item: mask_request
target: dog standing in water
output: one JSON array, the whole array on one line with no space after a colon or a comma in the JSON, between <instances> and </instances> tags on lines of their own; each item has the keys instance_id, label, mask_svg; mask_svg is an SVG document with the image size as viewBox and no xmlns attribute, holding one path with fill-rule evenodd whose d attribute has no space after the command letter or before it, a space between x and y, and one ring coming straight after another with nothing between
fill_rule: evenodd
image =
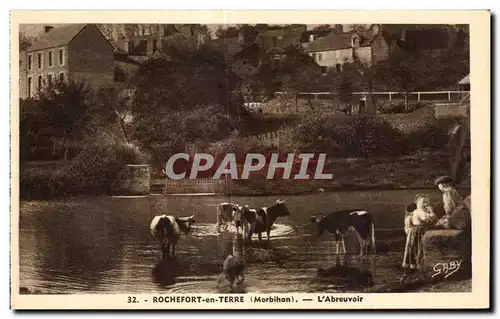
<instances>
[{"instance_id":1,"label":"dog standing in water","mask_svg":"<svg viewBox=\"0 0 500 319\"><path fill-rule=\"evenodd\" d=\"M244 280L244 272L246 265L243 241L243 237L241 233L234 233L232 244L233 248L232 254L228 255L225 260L223 264L223 268L222 273L219 277L217 281L217 288L219 288L221 284L224 280L228 282L230 287L233 288L235 283L238 284L242 283Z\"/></svg>"}]
</instances>

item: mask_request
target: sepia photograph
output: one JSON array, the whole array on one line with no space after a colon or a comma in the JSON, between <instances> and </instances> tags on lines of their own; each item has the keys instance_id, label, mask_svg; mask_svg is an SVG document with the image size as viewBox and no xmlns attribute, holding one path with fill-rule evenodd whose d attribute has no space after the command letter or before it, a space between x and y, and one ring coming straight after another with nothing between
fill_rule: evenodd
<instances>
[{"instance_id":1,"label":"sepia photograph","mask_svg":"<svg viewBox=\"0 0 500 319\"><path fill-rule=\"evenodd\" d=\"M18 274L15 295L58 295L125 294L132 297L122 303L167 302L167 297L206 294L235 297L253 293L253 301L296 302L292 294L315 294L314 302L356 302L356 294L472 293L477 240L489 244L489 228L473 228L471 162L485 163L471 153L471 82L474 90L488 79L471 70L471 24L428 23L396 24L375 20L371 24L337 23L333 17L329 23L280 23L199 23L121 23L104 20L96 23L18 23L18 50L11 55L19 67L13 77L18 123L11 122L17 133L18 210L11 244L16 247ZM489 185L477 184L475 189L489 194ZM489 124L489 104L480 106ZM474 213L489 218L489 208ZM483 260L489 259L489 248L481 251ZM153 299L139 298L140 294L151 294Z\"/></svg>"}]
</instances>

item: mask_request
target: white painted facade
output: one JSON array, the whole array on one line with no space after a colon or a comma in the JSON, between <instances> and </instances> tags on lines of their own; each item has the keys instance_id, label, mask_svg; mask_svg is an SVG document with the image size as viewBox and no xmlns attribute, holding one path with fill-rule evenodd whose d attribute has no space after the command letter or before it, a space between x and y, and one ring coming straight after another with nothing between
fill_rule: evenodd
<instances>
[{"instance_id":1,"label":"white painted facade","mask_svg":"<svg viewBox=\"0 0 500 319\"><path fill-rule=\"evenodd\" d=\"M355 49L351 48L336 50L332 50L311 52L307 53L314 58L318 65L328 67L335 67L338 65L342 65L346 62L353 62L353 51L363 61L369 64L371 63L371 57L372 49L369 45L365 47L359 47Z\"/></svg>"}]
</instances>

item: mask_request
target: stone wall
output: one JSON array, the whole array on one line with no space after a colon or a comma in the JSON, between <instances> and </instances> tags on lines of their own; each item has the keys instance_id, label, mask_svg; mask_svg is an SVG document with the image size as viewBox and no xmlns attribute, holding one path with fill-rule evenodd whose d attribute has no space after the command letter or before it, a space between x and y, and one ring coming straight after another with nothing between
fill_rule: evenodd
<instances>
[{"instance_id":1,"label":"stone wall","mask_svg":"<svg viewBox=\"0 0 500 319\"><path fill-rule=\"evenodd\" d=\"M424 240L425 262L427 270L434 275L433 279L438 280L443 279L447 280L458 279L466 279L471 278L472 274L472 240L470 230L439 229L441 230L431 230L425 233Z\"/></svg>"}]
</instances>

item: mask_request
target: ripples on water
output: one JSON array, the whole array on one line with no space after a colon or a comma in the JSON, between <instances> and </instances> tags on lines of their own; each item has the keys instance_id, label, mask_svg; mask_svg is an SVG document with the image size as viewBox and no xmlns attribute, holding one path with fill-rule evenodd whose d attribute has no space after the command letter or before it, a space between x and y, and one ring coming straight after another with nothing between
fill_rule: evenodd
<instances>
[{"instance_id":1,"label":"ripples on water","mask_svg":"<svg viewBox=\"0 0 500 319\"><path fill-rule=\"evenodd\" d=\"M199 197L169 197L155 196L135 199L101 197L74 199L70 201L45 201L21 202L20 227L20 286L45 293L101 293L150 292L211 293L216 292L216 280L222 270L222 264L227 255L231 253L234 228L230 226L227 233L217 236L215 229L215 204L229 200L254 206L264 206L272 204L277 198L271 197L245 198ZM363 274L371 274L374 284L397 280L401 273L399 267L402 256L403 237L384 237L384 232L378 232L376 237L382 241L394 241L388 252L379 254L374 264L372 258L362 261L354 255L340 261L335 254L335 245L330 234L319 238L312 236L312 229L307 219L310 215L348 208L363 202L373 212L377 221L377 228L401 228L405 205L412 199L415 191L392 192L388 193L379 192L347 194L343 197L337 195L285 197L285 202L292 213L290 217L278 219L271 233L271 245L285 260L279 263L271 258L255 262L248 262L245 272L245 282L235 289L240 292L303 292L353 290L363 290ZM177 260L161 263L158 244L149 234L149 223L154 215L168 213L177 216L187 216L196 213L196 223L191 236L181 238L176 249ZM348 253L358 254L354 237L347 240ZM257 242L255 234L253 240Z\"/></svg>"}]
</instances>

